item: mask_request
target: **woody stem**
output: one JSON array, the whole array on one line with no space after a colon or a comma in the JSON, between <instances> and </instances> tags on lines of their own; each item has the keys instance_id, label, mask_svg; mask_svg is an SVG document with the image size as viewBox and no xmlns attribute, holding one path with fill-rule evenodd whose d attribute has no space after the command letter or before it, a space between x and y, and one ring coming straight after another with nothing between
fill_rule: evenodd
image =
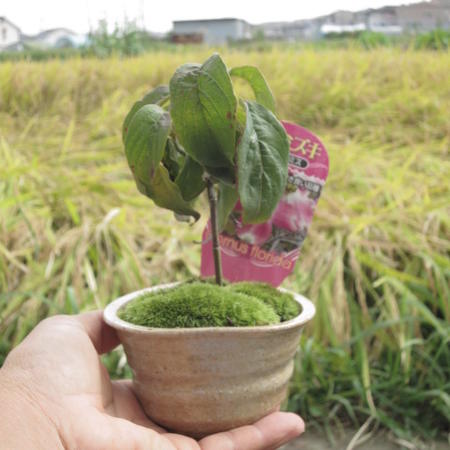
<instances>
[{"instance_id":1,"label":"woody stem","mask_svg":"<svg viewBox=\"0 0 450 450\"><path fill-rule=\"evenodd\" d=\"M215 279L217 285L222 285L222 271L220 249L218 236L219 236L218 226L217 219L217 201L213 183L211 179L207 176L206 181L210 211L211 228L212 236L212 247L214 263L215 271Z\"/></svg>"}]
</instances>

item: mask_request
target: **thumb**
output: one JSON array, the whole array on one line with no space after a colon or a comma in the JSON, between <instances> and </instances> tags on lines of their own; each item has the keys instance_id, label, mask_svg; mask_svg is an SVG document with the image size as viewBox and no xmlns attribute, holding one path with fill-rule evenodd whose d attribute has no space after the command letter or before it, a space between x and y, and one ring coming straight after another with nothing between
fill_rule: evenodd
<instances>
[{"instance_id":1,"label":"thumb","mask_svg":"<svg viewBox=\"0 0 450 450\"><path fill-rule=\"evenodd\" d=\"M95 420L89 419L88 423L84 423L77 440L78 447L87 450L153 450L176 450L169 440L155 431L120 418L114 417L98 412L98 416Z\"/></svg>"}]
</instances>

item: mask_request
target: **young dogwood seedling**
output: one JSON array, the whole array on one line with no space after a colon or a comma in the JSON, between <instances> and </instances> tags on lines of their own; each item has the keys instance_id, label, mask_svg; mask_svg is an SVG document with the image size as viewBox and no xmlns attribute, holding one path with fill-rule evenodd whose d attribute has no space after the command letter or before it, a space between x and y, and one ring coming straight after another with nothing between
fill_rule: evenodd
<instances>
[{"instance_id":1,"label":"young dogwood seedling","mask_svg":"<svg viewBox=\"0 0 450 450\"><path fill-rule=\"evenodd\" d=\"M168 86L159 86L135 103L126 117L123 126L123 138L127 160L139 191L153 200L156 205L173 211L178 218L189 216L197 220L201 216L194 208L195 201L203 191L207 190L210 212L216 280L217 284L222 284L222 276L218 235L239 198L242 208L244 223L254 224L264 222L270 218L285 190L288 170L289 142L284 128L275 115L275 101L265 79L256 67L248 66L238 67L228 70L218 54L214 54L202 64L184 64L176 70ZM238 98L233 87L232 77L242 78L250 84L255 96L255 101Z\"/></svg>"}]
</instances>

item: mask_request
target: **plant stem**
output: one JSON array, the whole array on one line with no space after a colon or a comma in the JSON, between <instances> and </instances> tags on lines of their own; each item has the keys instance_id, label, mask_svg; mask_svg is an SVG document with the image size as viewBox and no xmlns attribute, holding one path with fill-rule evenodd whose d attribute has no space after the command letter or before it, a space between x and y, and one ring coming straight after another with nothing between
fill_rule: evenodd
<instances>
[{"instance_id":1,"label":"plant stem","mask_svg":"<svg viewBox=\"0 0 450 450\"><path fill-rule=\"evenodd\" d=\"M212 248L214 261L215 271L215 277L217 285L222 285L222 271L220 249L218 236L219 236L217 219L216 196L212 180L207 176L206 181L210 211L211 228L212 236Z\"/></svg>"}]
</instances>

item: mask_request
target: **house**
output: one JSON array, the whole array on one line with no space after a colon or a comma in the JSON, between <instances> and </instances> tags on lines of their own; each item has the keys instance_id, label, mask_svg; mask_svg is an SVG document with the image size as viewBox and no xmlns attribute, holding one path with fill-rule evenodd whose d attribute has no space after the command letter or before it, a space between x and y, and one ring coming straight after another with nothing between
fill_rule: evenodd
<instances>
[{"instance_id":1,"label":"house","mask_svg":"<svg viewBox=\"0 0 450 450\"><path fill-rule=\"evenodd\" d=\"M374 10L369 10L365 18L368 29L374 32L382 33L387 34L398 34L402 33L403 29L398 23L397 8L389 6Z\"/></svg>"},{"instance_id":2,"label":"house","mask_svg":"<svg viewBox=\"0 0 450 450\"><path fill-rule=\"evenodd\" d=\"M272 40L281 40L286 39L286 31L285 27L290 25L290 23L282 22L271 22L269 23L265 23L261 25L254 25L253 29L255 36L262 35L264 38Z\"/></svg>"},{"instance_id":3,"label":"house","mask_svg":"<svg viewBox=\"0 0 450 450\"><path fill-rule=\"evenodd\" d=\"M431 31L437 28L450 28L450 0L433 0L428 2L421 2L398 6L390 6L362 11L368 29L377 32L382 32L386 34L396 34L404 32L426 32Z\"/></svg>"},{"instance_id":4,"label":"house","mask_svg":"<svg viewBox=\"0 0 450 450\"><path fill-rule=\"evenodd\" d=\"M447 0L433 0L430 2L425 2L415 3L408 5L404 5L398 8L397 11L398 25L405 29L403 30L424 32L431 31L437 28L450 28L450 2Z\"/></svg>"},{"instance_id":5,"label":"house","mask_svg":"<svg viewBox=\"0 0 450 450\"><path fill-rule=\"evenodd\" d=\"M331 33L357 33L365 30L387 34L399 34L405 32L426 32L439 28L450 29L450 0L432 0L397 6L387 6L376 9L367 9L354 12L342 10L326 15L307 20L288 22L267 23L254 26L256 29L269 39L287 40L312 39Z\"/></svg>"},{"instance_id":6,"label":"house","mask_svg":"<svg viewBox=\"0 0 450 450\"><path fill-rule=\"evenodd\" d=\"M4 17L0 17L0 51L5 50L22 50L28 47L43 49L74 47L78 47L86 42L86 36L78 34L65 28L57 28L44 31L32 36L27 35L22 33L19 27L18 27Z\"/></svg>"},{"instance_id":7,"label":"house","mask_svg":"<svg viewBox=\"0 0 450 450\"><path fill-rule=\"evenodd\" d=\"M20 45L21 41L21 30L14 24L4 17L0 17L0 51Z\"/></svg>"},{"instance_id":8,"label":"house","mask_svg":"<svg viewBox=\"0 0 450 450\"><path fill-rule=\"evenodd\" d=\"M354 13L350 11L340 10L329 15L328 18L327 23L330 24L340 26L349 26L354 25Z\"/></svg>"},{"instance_id":9,"label":"house","mask_svg":"<svg viewBox=\"0 0 450 450\"><path fill-rule=\"evenodd\" d=\"M45 30L33 36L23 36L23 42L29 46L42 49L57 48L63 48L78 47L86 42L86 36L78 34L66 28L55 28L53 29Z\"/></svg>"},{"instance_id":10,"label":"house","mask_svg":"<svg viewBox=\"0 0 450 450\"><path fill-rule=\"evenodd\" d=\"M190 20L174 21L171 36L173 42L184 43L204 43L210 45L221 45L225 44L229 41L250 39L252 35L251 25L247 22L241 19L233 18L222 18L220 19Z\"/></svg>"}]
</instances>

